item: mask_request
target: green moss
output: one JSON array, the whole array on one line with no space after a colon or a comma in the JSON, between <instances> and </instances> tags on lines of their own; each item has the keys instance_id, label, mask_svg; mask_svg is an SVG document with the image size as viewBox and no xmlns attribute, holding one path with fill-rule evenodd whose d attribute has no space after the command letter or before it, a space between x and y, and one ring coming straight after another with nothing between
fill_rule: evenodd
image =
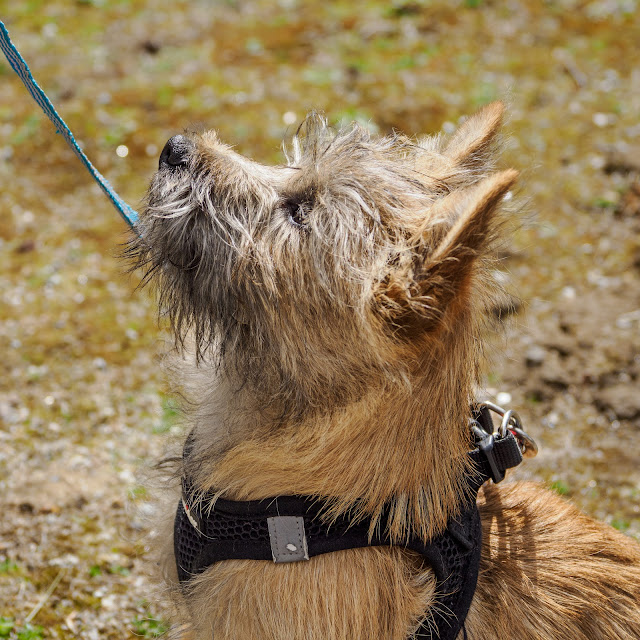
<instances>
[{"instance_id":1,"label":"green moss","mask_svg":"<svg viewBox=\"0 0 640 640\"><path fill-rule=\"evenodd\" d=\"M14 620L11 618L2 616L0 619L0 638L8 638L11 632L14 628Z\"/></svg>"},{"instance_id":2,"label":"green moss","mask_svg":"<svg viewBox=\"0 0 640 640\"><path fill-rule=\"evenodd\" d=\"M631 522L624 518L614 518L611 522L611 526L618 530L622 532L626 532L631 526Z\"/></svg>"},{"instance_id":3,"label":"green moss","mask_svg":"<svg viewBox=\"0 0 640 640\"><path fill-rule=\"evenodd\" d=\"M131 623L133 632L138 636L149 638L156 638L166 633L168 629L167 623L162 620L154 618L144 618L136 617Z\"/></svg>"},{"instance_id":4,"label":"green moss","mask_svg":"<svg viewBox=\"0 0 640 640\"><path fill-rule=\"evenodd\" d=\"M162 400L162 418L159 424L154 425L153 430L153 434L162 434L167 432L177 423L180 413L179 407L175 399L165 396Z\"/></svg>"},{"instance_id":5,"label":"green moss","mask_svg":"<svg viewBox=\"0 0 640 640\"><path fill-rule=\"evenodd\" d=\"M8 142L12 145L20 145L33 138L39 133L42 117L38 114L30 114L13 134L9 138Z\"/></svg>"},{"instance_id":6,"label":"green moss","mask_svg":"<svg viewBox=\"0 0 640 640\"><path fill-rule=\"evenodd\" d=\"M568 495L570 492L569 486L562 480L557 480L552 482L550 488L554 491L560 495Z\"/></svg>"},{"instance_id":7,"label":"green moss","mask_svg":"<svg viewBox=\"0 0 640 640\"><path fill-rule=\"evenodd\" d=\"M90 577L94 578L99 576L102 575L102 571L100 566L98 565L92 565L89 569L88 573Z\"/></svg>"},{"instance_id":8,"label":"green moss","mask_svg":"<svg viewBox=\"0 0 640 640\"><path fill-rule=\"evenodd\" d=\"M16 627L14 620L8 617L0 617L0 638L14 638L17 640L39 640L43 638L45 634L45 630L42 626L27 624L20 628Z\"/></svg>"},{"instance_id":9,"label":"green moss","mask_svg":"<svg viewBox=\"0 0 640 640\"><path fill-rule=\"evenodd\" d=\"M131 573L129 568L113 563L108 568L108 572L112 574L124 576L127 576Z\"/></svg>"},{"instance_id":10,"label":"green moss","mask_svg":"<svg viewBox=\"0 0 640 640\"><path fill-rule=\"evenodd\" d=\"M416 66L416 58L411 55L406 55L401 57L392 64L392 69L395 70L410 69Z\"/></svg>"},{"instance_id":11,"label":"green moss","mask_svg":"<svg viewBox=\"0 0 640 640\"><path fill-rule=\"evenodd\" d=\"M617 205L617 203L602 197L597 197L593 202L593 206L597 208L606 209L614 209Z\"/></svg>"},{"instance_id":12,"label":"green moss","mask_svg":"<svg viewBox=\"0 0 640 640\"><path fill-rule=\"evenodd\" d=\"M0 574L18 573L20 567L13 561L8 559L0 562Z\"/></svg>"},{"instance_id":13,"label":"green moss","mask_svg":"<svg viewBox=\"0 0 640 640\"><path fill-rule=\"evenodd\" d=\"M17 640L39 640L44 637L44 629L42 626L27 624L22 628L17 631Z\"/></svg>"}]
</instances>

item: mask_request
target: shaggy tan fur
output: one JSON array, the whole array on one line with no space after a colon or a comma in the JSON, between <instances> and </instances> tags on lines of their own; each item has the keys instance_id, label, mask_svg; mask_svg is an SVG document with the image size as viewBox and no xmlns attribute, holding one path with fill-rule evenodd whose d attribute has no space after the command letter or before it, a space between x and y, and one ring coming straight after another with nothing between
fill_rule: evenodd
<instances>
[{"instance_id":1,"label":"shaggy tan fur","mask_svg":"<svg viewBox=\"0 0 640 640\"><path fill-rule=\"evenodd\" d=\"M426 540L441 532L460 506L468 472L468 414L482 358L482 327L498 292L490 279L493 242L502 225L501 204L518 175L512 170L493 172L493 156L504 107L495 102L467 120L447 143L432 137L416 143L398 136L376 139L356 125L334 134L319 115L310 114L293 143L287 166L265 167L236 154L211 132L188 136L184 163L162 166L152 183L133 252L159 286L161 307L171 319L180 352L194 344L192 361L184 354L180 380L193 424L194 446L184 468L200 490L240 500L291 494L319 496L330 502L329 516L346 512L376 521L385 505L391 507L390 536L400 544L411 531ZM488 486L479 499L484 531L484 550L478 587L467 622L470 639L640 638L640 549L633 541L589 519L555 495L533 485ZM258 561L227 561L213 566L175 593L183 619L196 639L406 639L433 613L435 579L415 554L396 547L351 550L314 557L308 562L284 565Z\"/></svg>"}]
</instances>

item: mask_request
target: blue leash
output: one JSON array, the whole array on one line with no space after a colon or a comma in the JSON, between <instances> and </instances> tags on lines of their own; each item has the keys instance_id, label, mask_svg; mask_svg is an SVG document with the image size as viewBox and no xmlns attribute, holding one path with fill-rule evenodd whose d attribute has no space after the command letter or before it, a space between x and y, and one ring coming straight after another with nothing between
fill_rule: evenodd
<instances>
[{"instance_id":1,"label":"blue leash","mask_svg":"<svg viewBox=\"0 0 640 640\"><path fill-rule=\"evenodd\" d=\"M27 64L11 41L9 34L3 22L0 21L0 47L13 69L18 75L32 96L56 127L56 132L62 134L66 141L97 182L127 223L133 228L138 218L138 213L122 200L103 176L97 170L82 151L69 128L56 111L52 103L34 79Z\"/></svg>"}]
</instances>

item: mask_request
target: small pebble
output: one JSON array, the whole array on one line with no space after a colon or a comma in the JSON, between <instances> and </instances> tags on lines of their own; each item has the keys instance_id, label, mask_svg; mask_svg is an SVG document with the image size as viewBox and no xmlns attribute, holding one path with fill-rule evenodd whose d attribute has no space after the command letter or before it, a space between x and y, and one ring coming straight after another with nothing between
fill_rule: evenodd
<instances>
[{"instance_id":1,"label":"small pebble","mask_svg":"<svg viewBox=\"0 0 640 640\"><path fill-rule=\"evenodd\" d=\"M295 112L292 111L288 111L284 113L282 117L284 124L289 125L291 125L295 123L297 119L297 116Z\"/></svg>"},{"instance_id":2,"label":"small pebble","mask_svg":"<svg viewBox=\"0 0 640 640\"><path fill-rule=\"evenodd\" d=\"M445 121L442 126L442 128L443 132L449 135L453 133L456 129L456 125L453 122L449 121Z\"/></svg>"},{"instance_id":3,"label":"small pebble","mask_svg":"<svg viewBox=\"0 0 640 640\"><path fill-rule=\"evenodd\" d=\"M546 356L546 352L544 348L538 345L533 345L527 350L525 358L526 365L529 367L536 367L541 365L544 361Z\"/></svg>"},{"instance_id":4,"label":"small pebble","mask_svg":"<svg viewBox=\"0 0 640 640\"><path fill-rule=\"evenodd\" d=\"M595 125L599 127L606 127L609 122L609 118L607 114L599 112L593 114L592 120Z\"/></svg>"}]
</instances>

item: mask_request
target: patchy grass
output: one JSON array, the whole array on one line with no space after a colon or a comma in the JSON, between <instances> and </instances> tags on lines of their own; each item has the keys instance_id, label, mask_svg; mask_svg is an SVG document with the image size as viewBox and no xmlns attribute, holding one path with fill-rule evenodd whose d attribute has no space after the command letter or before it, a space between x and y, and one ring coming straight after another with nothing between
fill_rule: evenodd
<instances>
[{"instance_id":1,"label":"patchy grass","mask_svg":"<svg viewBox=\"0 0 640 640\"><path fill-rule=\"evenodd\" d=\"M562 480L557 480L552 482L550 486L551 490L555 491L558 494L562 496L570 495L570 489L566 482Z\"/></svg>"},{"instance_id":2,"label":"patchy grass","mask_svg":"<svg viewBox=\"0 0 640 640\"><path fill-rule=\"evenodd\" d=\"M0 617L0 638L5 638L11 640L40 640L46 637L45 630L42 626L36 625L32 625L28 623L23 626L17 626L13 619L5 617Z\"/></svg>"},{"instance_id":3,"label":"patchy grass","mask_svg":"<svg viewBox=\"0 0 640 640\"><path fill-rule=\"evenodd\" d=\"M161 636L167 632L168 628L167 624L161 620L153 618L137 618L132 621L132 629L135 635L147 638L156 638Z\"/></svg>"},{"instance_id":4,"label":"patchy grass","mask_svg":"<svg viewBox=\"0 0 640 640\"><path fill-rule=\"evenodd\" d=\"M7 559L0 562L0 574L18 573L19 569L18 564L11 560Z\"/></svg>"},{"instance_id":5,"label":"patchy grass","mask_svg":"<svg viewBox=\"0 0 640 640\"><path fill-rule=\"evenodd\" d=\"M631 523L629 520L622 518L614 518L611 522L611 526L618 530L622 532L626 532L631 528Z\"/></svg>"},{"instance_id":6,"label":"patchy grass","mask_svg":"<svg viewBox=\"0 0 640 640\"><path fill-rule=\"evenodd\" d=\"M530 434L540 440L541 454L525 463L527 478L564 478L551 487L602 519L615 513L614 526L638 537L640 526L627 487L639 487L640 431L632 420L618 420L614 438L611 416L594 406L593 396L603 385L637 384L638 327L617 326L618 316L640 307L637 235L633 217L615 216L616 195L628 189L634 174L604 172L607 150L637 145L639 88L629 74L639 66L640 23L628 12L633 3L610 3L602 16L601 3L587 2L569 10L556 3L402 0L273 3L269 0L211 3L173 1L29 0L5 3L2 16L14 40L88 154L125 200L138 207L166 139L196 123L212 126L237 150L264 162L282 162L280 144L310 108L323 109L332 122L356 120L376 132L403 131L411 136L455 129L463 116L498 96L510 102L504 162L522 170L526 205L514 207L517 231L502 261L507 285L531 306L510 325L509 341L499 340L486 387L509 392ZM157 356L162 336L152 295L136 289L138 274L128 276L116 255L126 236L126 227L4 62L0 62L2 85L0 160L0 465L1 490L0 637L80 637L95 629L104 640L156 637L166 630L161 609L140 602L153 589L145 569L144 519L136 514L149 498L142 478L179 423L177 404L167 396ZM533 375L551 377L546 361L535 373L522 360L533 334L564 354L558 364L569 377L570 388L562 389ZM63 567L66 573L27 628L24 622ZM565 327L579 332L570 353L564 353ZM130 151L124 159L115 153L121 143Z\"/></svg>"}]
</instances>

